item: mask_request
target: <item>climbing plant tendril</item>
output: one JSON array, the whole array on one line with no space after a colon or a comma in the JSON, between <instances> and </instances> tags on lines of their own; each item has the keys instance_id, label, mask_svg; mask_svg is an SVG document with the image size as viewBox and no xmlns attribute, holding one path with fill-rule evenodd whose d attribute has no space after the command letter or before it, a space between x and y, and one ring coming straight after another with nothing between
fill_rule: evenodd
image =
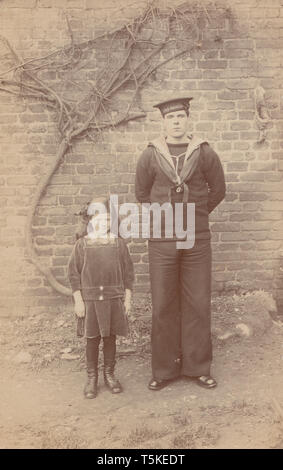
<instances>
[{"instance_id":1,"label":"climbing plant tendril","mask_svg":"<svg viewBox=\"0 0 283 470\"><path fill-rule=\"evenodd\" d=\"M210 11L204 6L194 3L186 3L178 8L157 9L153 3L147 5L143 13L130 22L88 41L77 42L68 17L66 18L71 44L66 47L56 50L42 57L26 60L21 59L6 38L0 36L0 40L5 50L5 58L9 57L10 66L0 73L0 91L12 94L24 99L36 99L45 105L47 109L56 110L57 126L60 137L59 147L46 175L42 176L31 202L28 212L26 230L26 244L28 255L34 264L57 292L69 296L72 291L56 280L49 267L45 266L36 251L32 234L33 218L39 204L53 176L61 164L70 146L78 139L89 138L95 141L98 135L105 130L115 128L128 122L146 116L141 106L139 92L147 80L155 80L158 69L175 58L190 54L193 49L201 49L202 45L203 30L209 25L211 15L216 15L216 8L212 6ZM57 77L55 83L46 79L46 72L55 72ZM123 106L118 106L120 102L127 103L122 113ZM89 78L89 70L93 71L93 78ZM221 15L227 15L227 10L222 10Z\"/></svg>"}]
</instances>

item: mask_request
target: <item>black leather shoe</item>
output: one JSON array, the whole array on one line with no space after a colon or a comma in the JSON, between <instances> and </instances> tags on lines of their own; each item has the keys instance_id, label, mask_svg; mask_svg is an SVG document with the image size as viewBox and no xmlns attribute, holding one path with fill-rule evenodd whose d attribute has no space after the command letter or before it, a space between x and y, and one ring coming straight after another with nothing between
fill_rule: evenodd
<instances>
[{"instance_id":1,"label":"black leather shoe","mask_svg":"<svg viewBox=\"0 0 283 470\"><path fill-rule=\"evenodd\" d=\"M207 389L211 389L216 387L217 385L217 383L215 379L209 375L207 376L203 376L195 377L195 382L200 386Z\"/></svg>"},{"instance_id":2,"label":"black leather shoe","mask_svg":"<svg viewBox=\"0 0 283 470\"><path fill-rule=\"evenodd\" d=\"M157 380L153 378L152 378L149 383L148 386L149 389L154 391L158 391L167 386L172 381L170 380Z\"/></svg>"}]
</instances>

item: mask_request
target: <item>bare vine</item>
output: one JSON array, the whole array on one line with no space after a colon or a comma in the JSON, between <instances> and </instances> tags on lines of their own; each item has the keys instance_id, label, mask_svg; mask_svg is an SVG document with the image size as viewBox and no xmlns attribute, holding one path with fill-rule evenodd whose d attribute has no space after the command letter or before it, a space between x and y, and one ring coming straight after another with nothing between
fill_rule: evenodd
<instances>
[{"instance_id":1,"label":"bare vine","mask_svg":"<svg viewBox=\"0 0 283 470\"><path fill-rule=\"evenodd\" d=\"M207 9L201 5L188 2L177 8L160 11L150 3L143 13L131 22L88 41L77 43L68 16L66 20L71 42L69 46L56 50L44 56L27 60L21 59L6 38L0 36L0 40L7 50L12 65L0 73L0 91L9 93L21 97L38 99L47 106L57 111L57 125L61 138L59 146L47 174L42 177L32 199L27 218L26 231L26 245L28 254L31 260L56 291L65 295L71 295L71 290L56 280L49 267L43 265L35 249L32 233L33 218L38 205L49 183L63 160L65 154L76 139L88 137L94 140L99 132L145 116L137 100L139 90L155 71L173 59L190 53L192 49L200 47L201 29L206 27L210 20L210 15ZM48 83L40 75L45 72L55 71L66 84L73 86L71 97L59 87L57 83ZM91 80L87 76L88 65L96 62L96 54L105 49L105 42L109 49L100 60L101 68ZM115 107L115 100L127 92L128 106L121 116ZM79 81L69 76L81 72Z\"/></svg>"}]
</instances>

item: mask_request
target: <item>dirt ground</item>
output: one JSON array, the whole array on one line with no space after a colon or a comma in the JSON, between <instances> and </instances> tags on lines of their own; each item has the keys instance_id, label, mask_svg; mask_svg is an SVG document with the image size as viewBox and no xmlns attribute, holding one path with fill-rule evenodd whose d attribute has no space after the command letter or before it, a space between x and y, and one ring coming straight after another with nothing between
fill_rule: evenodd
<instances>
[{"instance_id":1,"label":"dirt ground","mask_svg":"<svg viewBox=\"0 0 283 470\"><path fill-rule=\"evenodd\" d=\"M0 334L1 355L0 362L1 391L0 410L0 448L5 449L55 449L59 448L130 449L138 448L151 449L283 449L283 443L283 385L282 365L283 361L283 323L267 318L261 295L251 296L232 296L215 299L213 305L213 326L214 358L212 372L218 382L218 388L211 390L204 390L188 379L181 378L160 392L148 391L147 386L150 375L150 337L149 302L137 300L134 307L135 313L130 322L131 330L130 339L118 341L117 374L124 387L124 393L114 396L104 387L101 370L98 397L93 400L84 400L82 392L85 380L84 359L84 340L75 337L75 324L72 312L50 315L41 314L33 317L2 320ZM248 334L236 325L240 322L252 326ZM255 323L249 322L249 318L256 318Z\"/></svg>"}]
</instances>

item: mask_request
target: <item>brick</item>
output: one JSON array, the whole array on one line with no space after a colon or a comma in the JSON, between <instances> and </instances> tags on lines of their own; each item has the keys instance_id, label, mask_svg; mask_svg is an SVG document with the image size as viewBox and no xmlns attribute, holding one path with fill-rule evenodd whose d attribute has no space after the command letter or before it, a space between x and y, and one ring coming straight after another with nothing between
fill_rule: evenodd
<instances>
[{"instance_id":1,"label":"brick","mask_svg":"<svg viewBox=\"0 0 283 470\"><path fill-rule=\"evenodd\" d=\"M210 110L230 110L235 108L235 103L231 101L211 101L207 103L207 109Z\"/></svg>"},{"instance_id":2,"label":"brick","mask_svg":"<svg viewBox=\"0 0 283 470\"><path fill-rule=\"evenodd\" d=\"M252 100L239 100L237 104L237 108L240 110L250 110L254 112L254 101Z\"/></svg>"},{"instance_id":3,"label":"brick","mask_svg":"<svg viewBox=\"0 0 283 470\"><path fill-rule=\"evenodd\" d=\"M253 41L250 39L233 39L231 40L225 40L224 43L225 48L232 49L253 49L254 47Z\"/></svg>"},{"instance_id":4,"label":"brick","mask_svg":"<svg viewBox=\"0 0 283 470\"><path fill-rule=\"evenodd\" d=\"M270 198L273 201L283 201L283 191L279 192L277 192L271 193Z\"/></svg>"},{"instance_id":5,"label":"brick","mask_svg":"<svg viewBox=\"0 0 283 470\"><path fill-rule=\"evenodd\" d=\"M27 123L47 122L49 121L48 116L48 114L38 114L40 113L34 114L25 114L27 113L20 115L19 118L20 122Z\"/></svg>"},{"instance_id":6,"label":"brick","mask_svg":"<svg viewBox=\"0 0 283 470\"><path fill-rule=\"evenodd\" d=\"M230 155L230 159L234 161L235 162L245 161L247 160L245 154L242 152L231 152Z\"/></svg>"},{"instance_id":7,"label":"brick","mask_svg":"<svg viewBox=\"0 0 283 470\"><path fill-rule=\"evenodd\" d=\"M136 150L134 145L130 143L118 143L115 148L117 152L123 152L134 153L135 151Z\"/></svg>"},{"instance_id":8,"label":"brick","mask_svg":"<svg viewBox=\"0 0 283 470\"><path fill-rule=\"evenodd\" d=\"M251 18L265 18L263 19L270 18L274 18L279 16L280 9L273 6L273 8L261 8L251 9L250 14Z\"/></svg>"},{"instance_id":9,"label":"brick","mask_svg":"<svg viewBox=\"0 0 283 470\"><path fill-rule=\"evenodd\" d=\"M282 240L282 232L280 231L270 231L269 234L268 238L272 240Z\"/></svg>"},{"instance_id":10,"label":"brick","mask_svg":"<svg viewBox=\"0 0 283 470\"><path fill-rule=\"evenodd\" d=\"M213 257L214 262L217 261L217 262L221 261L225 262L230 261L238 261L239 259L239 253L235 252L228 252L224 251L222 252L213 252L212 259Z\"/></svg>"},{"instance_id":11,"label":"brick","mask_svg":"<svg viewBox=\"0 0 283 470\"><path fill-rule=\"evenodd\" d=\"M224 272L220 273L214 272L213 275L214 280L219 281L231 281L235 279L235 274L232 272Z\"/></svg>"},{"instance_id":12,"label":"brick","mask_svg":"<svg viewBox=\"0 0 283 470\"><path fill-rule=\"evenodd\" d=\"M280 220L282 217L282 212L278 211L279 212L271 211L265 211L267 212L262 212L254 214L254 220L257 221L265 221Z\"/></svg>"},{"instance_id":13,"label":"brick","mask_svg":"<svg viewBox=\"0 0 283 470\"><path fill-rule=\"evenodd\" d=\"M226 266L225 263L218 263L214 262L212 266L212 270L213 274L215 272L221 272L225 271Z\"/></svg>"},{"instance_id":14,"label":"brick","mask_svg":"<svg viewBox=\"0 0 283 470\"><path fill-rule=\"evenodd\" d=\"M46 249L44 246L36 246L37 250L40 254L40 256L44 256L51 257L54 255L53 249L51 248Z\"/></svg>"},{"instance_id":15,"label":"brick","mask_svg":"<svg viewBox=\"0 0 283 470\"><path fill-rule=\"evenodd\" d=\"M85 157L84 155L76 154L68 154L66 158L66 159L68 162L69 163L75 163L79 164L81 163L85 163Z\"/></svg>"},{"instance_id":16,"label":"brick","mask_svg":"<svg viewBox=\"0 0 283 470\"><path fill-rule=\"evenodd\" d=\"M268 233L268 231L254 231L249 233L250 240L257 240L255 241L262 240L267 240L265 239L269 238Z\"/></svg>"},{"instance_id":17,"label":"brick","mask_svg":"<svg viewBox=\"0 0 283 470\"><path fill-rule=\"evenodd\" d=\"M222 77L222 71L218 70L210 69L203 69L202 72L202 78L205 80L212 79L214 80L223 78Z\"/></svg>"},{"instance_id":18,"label":"brick","mask_svg":"<svg viewBox=\"0 0 283 470\"><path fill-rule=\"evenodd\" d=\"M96 165L95 170L97 175L98 174L109 174L111 170L111 164L109 164L105 163L105 164Z\"/></svg>"},{"instance_id":19,"label":"brick","mask_svg":"<svg viewBox=\"0 0 283 470\"><path fill-rule=\"evenodd\" d=\"M220 90L224 88L224 83L220 82L222 81L210 80L202 80L198 82L198 88L201 90Z\"/></svg>"},{"instance_id":20,"label":"brick","mask_svg":"<svg viewBox=\"0 0 283 470\"><path fill-rule=\"evenodd\" d=\"M142 264L137 264L139 265L135 265L135 274L147 274L149 271L148 265Z\"/></svg>"},{"instance_id":21,"label":"brick","mask_svg":"<svg viewBox=\"0 0 283 470\"><path fill-rule=\"evenodd\" d=\"M178 80L169 80L171 81L164 80L162 84L162 88L165 90L169 90L171 91L172 89L176 90L180 90L181 84L182 83ZM196 82L193 82L192 84L192 88L195 89L196 87ZM168 66L167 64L167 68L169 68ZM172 67L172 64L171 65Z\"/></svg>"},{"instance_id":22,"label":"brick","mask_svg":"<svg viewBox=\"0 0 283 470\"><path fill-rule=\"evenodd\" d=\"M69 257L60 256L60 257L53 258L52 262L53 266L66 266L68 265Z\"/></svg>"},{"instance_id":23,"label":"brick","mask_svg":"<svg viewBox=\"0 0 283 470\"><path fill-rule=\"evenodd\" d=\"M145 274L137 274L136 277L136 282L139 283L149 283L149 275Z\"/></svg>"},{"instance_id":24,"label":"brick","mask_svg":"<svg viewBox=\"0 0 283 470\"><path fill-rule=\"evenodd\" d=\"M212 232L218 231L219 232L236 232L240 230L240 224L236 223L214 223L211 227Z\"/></svg>"},{"instance_id":25,"label":"brick","mask_svg":"<svg viewBox=\"0 0 283 470\"><path fill-rule=\"evenodd\" d=\"M10 8L15 8L22 9L20 8L27 9L32 9L36 7L37 0L25 0L24 2L21 0L10 0L3 6Z\"/></svg>"},{"instance_id":26,"label":"brick","mask_svg":"<svg viewBox=\"0 0 283 470\"><path fill-rule=\"evenodd\" d=\"M248 131L246 132L241 132L240 134L240 138L243 140L250 140L257 141L257 140L259 136L259 132L257 131Z\"/></svg>"},{"instance_id":27,"label":"brick","mask_svg":"<svg viewBox=\"0 0 283 470\"><path fill-rule=\"evenodd\" d=\"M195 79L201 79L202 77L202 71L197 69L193 69L191 70L172 71L171 74L171 78L174 79L182 80Z\"/></svg>"},{"instance_id":28,"label":"brick","mask_svg":"<svg viewBox=\"0 0 283 470\"><path fill-rule=\"evenodd\" d=\"M232 262L227 265L227 271L238 271L244 269L246 267L246 263L244 262Z\"/></svg>"},{"instance_id":29,"label":"brick","mask_svg":"<svg viewBox=\"0 0 283 470\"><path fill-rule=\"evenodd\" d=\"M253 89L255 89L256 85L256 80L253 78L244 78L241 80L230 80L228 85L227 83L227 88L231 90Z\"/></svg>"},{"instance_id":30,"label":"brick","mask_svg":"<svg viewBox=\"0 0 283 470\"><path fill-rule=\"evenodd\" d=\"M147 282L147 284L145 285L135 285L134 289L134 293L135 292L140 294L141 293L150 293L150 287Z\"/></svg>"},{"instance_id":31,"label":"brick","mask_svg":"<svg viewBox=\"0 0 283 470\"><path fill-rule=\"evenodd\" d=\"M39 204L40 208L42 206L56 206L57 204L57 197L55 196L44 196L41 200Z\"/></svg>"},{"instance_id":32,"label":"brick","mask_svg":"<svg viewBox=\"0 0 283 470\"><path fill-rule=\"evenodd\" d=\"M246 99L248 98L247 93L246 91L229 91L225 90L217 94L218 99L223 100L239 100Z\"/></svg>"},{"instance_id":33,"label":"brick","mask_svg":"<svg viewBox=\"0 0 283 470\"><path fill-rule=\"evenodd\" d=\"M235 132L223 132L222 135L222 139L225 140L238 140L239 138L239 134Z\"/></svg>"},{"instance_id":34,"label":"brick","mask_svg":"<svg viewBox=\"0 0 283 470\"><path fill-rule=\"evenodd\" d=\"M56 236L72 236L74 234L74 230L72 226L68 226L58 227L57 225L56 230Z\"/></svg>"},{"instance_id":35,"label":"brick","mask_svg":"<svg viewBox=\"0 0 283 470\"><path fill-rule=\"evenodd\" d=\"M240 201L265 201L269 199L269 197L267 194L252 192L247 193L243 192L241 192L239 197Z\"/></svg>"},{"instance_id":36,"label":"brick","mask_svg":"<svg viewBox=\"0 0 283 470\"><path fill-rule=\"evenodd\" d=\"M250 50L246 49L227 49L222 51L221 50L220 57L224 59L238 59L251 57L252 53Z\"/></svg>"},{"instance_id":37,"label":"brick","mask_svg":"<svg viewBox=\"0 0 283 470\"><path fill-rule=\"evenodd\" d=\"M36 240L36 245L44 245L44 246L52 244L52 239L41 237L37 237Z\"/></svg>"},{"instance_id":38,"label":"brick","mask_svg":"<svg viewBox=\"0 0 283 470\"><path fill-rule=\"evenodd\" d=\"M90 184L92 183L92 179L91 175L80 175L78 176L73 176L71 180L72 183L76 185L77 184L79 185ZM67 179L69 182L70 185L70 180L68 177Z\"/></svg>"},{"instance_id":39,"label":"brick","mask_svg":"<svg viewBox=\"0 0 283 470\"><path fill-rule=\"evenodd\" d=\"M0 114L0 124L13 123L15 123L17 120L17 116L13 114Z\"/></svg>"},{"instance_id":40,"label":"brick","mask_svg":"<svg viewBox=\"0 0 283 470\"><path fill-rule=\"evenodd\" d=\"M7 183L10 187L11 186L32 185L36 183L36 178L32 176L27 176L15 176L7 178Z\"/></svg>"},{"instance_id":41,"label":"brick","mask_svg":"<svg viewBox=\"0 0 283 470\"><path fill-rule=\"evenodd\" d=\"M58 207L40 207L40 215L43 216L53 216L51 215L57 216L61 216L61 215L65 216L66 214L66 209L65 209L62 207L56 206Z\"/></svg>"},{"instance_id":42,"label":"brick","mask_svg":"<svg viewBox=\"0 0 283 470\"><path fill-rule=\"evenodd\" d=\"M218 244L214 247L212 248L215 250L217 249L219 251L229 251L233 252L237 250L239 246L237 245L239 244L231 243L216 243Z\"/></svg>"},{"instance_id":43,"label":"brick","mask_svg":"<svg viewBox=\"0 0 283 470\"><path fill-rule=\"evenodd\" d=\"M235 221L239 222L246 221L250 221L251 219L251 217L249 213L242 213L238 214L239 213L235 214L231 214L230 216L230 220L231 222Z\"/></svg>"},{"instance_id":44,"label":"brick","mask_svg":"<svg viewBox=\"0 0 283 470\"><path fill-rule=\"evenodd\" d=\"M268 161L266 162L251 162L250 165L251 170L262 171L266 172L267 171L277 170L277 166L276 162L272 161L273 162Z\"/></svg>"},{"instance_id":45,"label":"brick","mask_svg":"<svg viewBox=\"0 0 283 470\"><path fill-rule=\"evenodd\" d=\"M205 60L199 60L198 63L198 67L201 69L223 69L227 67L228 63L226 60L212 60L209 59Z\"/></svg>"},{"instance_id":46,"label":"brick","mask_svg":"<svg viewBox=\"0 0 283 470\"><path fill-rule=\"evenodd\" d=\"M264 241L261 241L257 243L257 248L262 251L273 250L278 251L276 250L280 249L280 240L277 241L273 240L268 240Z\"/></svg>"},{"instance_id":47,"label":"brick","mask_svg":"<svg viewBox=\"0 0 283 470\"><path fill-rule=\"evenodd\" d=\"M130 174L125 174L121 175L121 182L124 183L128 184L136 182L135 181L135 174L132 174L128 173Z\"/></svg>"},{"instance_id":48,"label":"brick","mask_svg":"<svg viewBox=\"0 0 283 470\"><path fill-rule=\"evenodd\" d=\"M205 112L200 114L200 120L203 121L209 121L209 120L213 121L217 121L221 120L221 113L212 111Z\"/></svg>"},{"instance_id":49,"label":"brick","mask_svg":"<svg viewBox=\"0 0 283 470\"><path fill-rule=\"evenodd\" d=\"M114 194L128 193L129 189L129 185L121 184L119 185L111 185L110 187L110 191L113 195Z\"/></svg>"},{"instance_id":50,"label":"brick","mask_svg":"<svg viewBox=\"0 0 283 470\"><path fill-rule=\"evenodd\" d=\"M283 160L283 152L272 152L272 159L274 159Z\"/></svg>"},{"instance_id":51,"label":"brick","mask_svg":"<svg viewBox=\"0 0 283 470\"><path fill-rule=\"evenodd\" d=\"M214 127L213 123L211 122L203 122L196 124L196 130L199 131L213 131Z\"/></svg>"},{"instance_id":52,"label":"brick","mask_svg":"<svg viewBox=\"0 0 283 470\"><path fill-rule=\"evenodd\" d=\"M251 172L247 172L240 175L240 180L242 181L246 181L250 182L255 181L264 181L265 179L265 175L262 173Z\"/></svg>"},{"instance_id":53,"label":"brick","mask_svg":"<svg viewBox=\"0 0 283 470\"><path fill-rule=\"evenodd\" d=\"M5 187L1 188L1 196L16 196L17 194L16 188L15 187L11 187L7 188L8 187Z\"/></svg>"},{"instance_id":54,"label":"brick","mask_svg":"<svg viewBox=\"0 0 283 470\"><path fill-rule=\"evenodd\" d=\"M72 223L77 223L79 220L80 219L76 216L71 217L69 216L52 216L48 218L48 224L53 225L64 225Z\"/></svg>"},{"instance_id":55,"label":"brick","mask_svg":"<svg viewBox=\"0 0 283 470\"><path fill-rule=\"evenodd\" d=\"M226 241L247 241L250 239L249 234L240 232L235 232L231 233L225 233L221 234L221 238L220 236L221 241L225 242ZM238 254L234 254L237 255L238 258Z\"/></svg>"},{"instance_id":56,"label":"brick","mask_svg":"<svg viewBox=\"0 0 283 470\"><path fill-rule=\"evenodd\" d=\"M273 224L273 230L278 230L282 232L283 232L283 222L281 221L279 222L277 222Z\"/></svg>"},{"instance_id":57,"label":"brick","mask_svg":"<svg viewBox=\"0 0 283 470\"><path fill-rule=\"evenodd\" d=\"M258 202L249 202L244 204L243 204L241 208L244 212L249 211L254 212L262 210L262 204Z\"/></svg>"},{"instance_id":58,"label":"brick","mask_svg":"<svg viewBox=\"0 0 283 470\"><path fill-rule=\"evenodd\" d=\"M68 256L68 258L71 254L72 248L72 246L65 247L61 246L62 247L56 247L54 251L54 254L57 258L57 256Z\"/></svg>"},{"instance_id":59,"label":"brick","mask_svg":"<svg viewBox=\"0 0 283 470\"><path fill-rule=\"evenodd\" d=\"M244 70L248 71L253 69L256 65L256 63L254 59L248 58L231 58L229 61L229 67L233 70L239 70L243 71ZM249 88L249 87L250 86L246 87Z\"/></svg>"},{"instance_id":60,"label":"brick","mask_svg":"<svg viewBox=\"0 0 283 470\"><path fill-rule=\"evenodd\" d=\"M217 150L220 151L224 151L231 150L231 144L232 143L224 141L226 142L218 142L217 145Z\"/></svg>"},{"instance_id":61,"label":"brick","mask_svg":"<svg viewBox=\"0 0 283 470\"><path fill-rule=\"evenodd\" d=\"M92 165L77 165L76 169L78 174L88 174L90 175L94 173L94 166Z\"/></svg>"},{"instance_id":62,"label":"brick","mask_svg":"<svg viewBox=\"0 0 283 470\"><path fill-rule=\"evenodd\" d=\"M239 114L239 120L253 120L255 116L255 113L251 111L240 111Z\"/></svg>"},{"instance_id":63,"label":"brick","mask_svg":"<svg viewBox=\"0 0 283 470\"><path fill-rule=\"evenodd\" d=\"M274 276L274 274L273 270L268 270L270 271L264 270L266 271L262 271L254 272L255 276L254 277L255 280L272 280Z\"/></svg>"},{"instance_id":64,"label":"brick","mask_svg":"<svg viewBox=\"0 0 283 470\"><path fill-rule=\"evenodd\" d=\"M227 171L247 171L249 163L247 162L242 162L236 161L238 162L228 162L227 165Z\"/></svg>"},{"instance_id":65,"label":"brick","mask_svg":"<svg viewBox=\"0 0 283 470\"><path fill-rule=\"evenodd\" d=\"M147 249L146 245L142 245L141 244L137 245L134 245L130 246L130 253L146 253Z\"/></svg>"},{"instance_id":66,"label":"brick","mask_svg":"<svg viewBox=\"0 0 283 470\"><path fill-rule=\"evenodd\" d=\"M237 272L236 279L239 281L245 281L247 280L254 281L253 273L248 271L242 271L238 273Z\"/></svg>"},{"instance_id":67,"label":"brick","mask_svg":"<svg viewBox=\"0 0 283 470\"><path fill-rule=\"evenodd\" d=\"M236 150L248 150L250 148L250 144L246 142L234 142L233 144L233 148Z\"/></svg>"},{"instance_id":68,"label":"brick","mask_svg":"<svg viewBox=\"0 0 283 470\"><path fill-rule=\"evenodd\" d=\"M55 232L54 228L50 227L45 227L43 228L36 228L38 229L33 228L33 234L36 236L49 236L54 234Z\"/></svg>"},{"instance_id":69,"label":"brick","mask_svg":"<svg viewBox=\"0 0 283 470\"><path fill-rule=\"evenodd\" d=\"M257 39L256 41L256 45L257 49L266 49L270 48L271 50L278 49L282 49L282 40L280 39L272 39L265 37L267 38L261 39Z\"/></svg>"},{"instance_id":70,"label":"brick","mask_svg":"<svg viewBox=\"0 0 283 470\"><path fill-rule=\"evenodd\" d=\"M262 231L267 230L270 228L270 224L269 222L265 222L261 221L263 222L245 222L241 224L241 230L244 231Z\"/></svg>"},{"instance_id":71,"label":"brick","mask_svg":"<svg viewBox=\"0 0 283 470\"><path fill-rule=\"evenodd\" d=\"M231 130L234 131L238 131L247 130L251 128L251 126L250 122L246 121L247 122L232 122L230 126Z\"/></svg>"},{"instance_id":72,"label":"brick","mask_svg":"<svg viewBox=\"0 0 283 470\"><path fill-rule=\"evenodd\" d=\"M239 174L237 173L226 173L225 176L226 183L229 182L235 182L239 181ZM227 202L227 198L228 194L227 193L225 199ZM233 198L232 200L234 200Z\"/></svg>"},{"instance_id":73,"label":"brick","mask_svg":"<svg viewBox=\"0 0 283 470\"><path fill-rule=\"evenodd\" d=\"M34 279L30 279L27 281L27 285L30 287L37 287L41 285L42 283L42 279L40 278L32 278Z\"/></svg>"},{"instance_id":74,"label":"brick","mask_svg":"<svg viewBox=\"0 0 283 470\"><path fill-rule=\"evenodd\" d=\"M52 179L52 185L66 185L70 184L70 178L68 176L64 176L55 174Z\"/></svg>"}]
</instances>

